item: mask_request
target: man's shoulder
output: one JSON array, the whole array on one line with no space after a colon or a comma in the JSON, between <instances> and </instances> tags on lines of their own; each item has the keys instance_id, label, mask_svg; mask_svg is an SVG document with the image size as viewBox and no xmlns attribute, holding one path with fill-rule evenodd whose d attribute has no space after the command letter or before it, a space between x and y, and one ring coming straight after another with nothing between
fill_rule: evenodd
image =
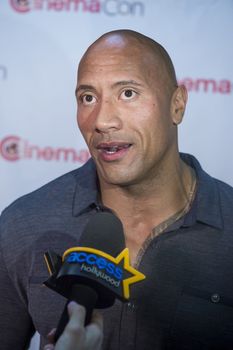
<instances>
[{"instance_id":1,"label":"man's shoulder","mask_svg":"<svg viewBox=\"0 0 233 350\"><path fill-rule=\"evenodd\" d=\"M16 230L18 231L24 231L26 227L28 232L32 232L32 228L29 231L28 227L35 228L43 227L43 220L47 223L61 220L72 216L72 208L77 187L81 183L86 179L91 172L90 164L85 164L84 166L69 172L55 179L34 191L19 198L7 207L2 213L0 220L1 230L7 232Z\"/></svg>"},{"instance_id":2,"label":"man's shoulder","mask_svg":"<svg viewBox=\"0 0 233 350\"><path fill-rule=\"evenodd\" d=\"M10 214L14 214L14 218L20 215L29 214L34 210L43 210L48 207L56 205L61 201L64 203L65 198L72 192L73 192L76 184L76 179L79 169L76 169L61 176L49 182L37 189L29 193L22 196L17 199L6 208L3 212L3 216Z\"/></svg>"},{"instance_id":3,"label":"man's shoulder","mask_svg":"<svg viewBox=\"0 0 233 350\"><path fill-rule=\"evenodd\" d=\"M233 218L232 214L233 208L233 187L223 181L212 176L204 170L202 168L199 162L193 155L181 153L181 157L183 161L194 169L197 176L198 183L196 200L197 206L197 214L199 219L222 228L223 224L226 230L226 226L232 230L233 224Z\"/></svg>"},{"instance_id":4,"label":"man's shoulder","mask_svg":"<svg viewBox=\"0 0 233 350\"><path fill-rule=\"evenodd\" d=\"M216 183L218 188L219 196L220 201L222 206L224 209L228 209L232 211L233 207L233 187L229 184L228 184L223 181L219 179L214 178L214 180Z\"/></svg>"},{"instance_id":5,"label":"man's shoulder","mask_svg":"<svg viewBox=\"0 0 233 350\"><path fill-rule=\"evenodd\" d=\"M233 187L229 184L217 178L211 176L205 173L206 182L205 180L205 187L202 191L202 195L206 196L205 203L206 205L205 210L208 216L212 216L213 220L217 220L217 216L221 220L223 225L222 227L226 231L230 230L232 236L233 230L232 232L233 226ZM203 187L203 182L202 185Z\"/></svg>"},{"instance_id":6,"label":"man's shoulder","mask_svg":"<svg viewBox=\"0 0 233 350\"><path fill-rule=\"evenodd\" d=\"M203 194L207 194L211 191L215 191L215 186L217 186L219 194L220 195L222 200L231 203L233 203L233 187L225 182L219 179L214 177L208 173L204 170L202 168L199 162L194 156L190 154L180 153L181 159L185 161L185 163L186 163L194 169L197 175L199 183L201 184Z\"/></svg>"}]
</instances>

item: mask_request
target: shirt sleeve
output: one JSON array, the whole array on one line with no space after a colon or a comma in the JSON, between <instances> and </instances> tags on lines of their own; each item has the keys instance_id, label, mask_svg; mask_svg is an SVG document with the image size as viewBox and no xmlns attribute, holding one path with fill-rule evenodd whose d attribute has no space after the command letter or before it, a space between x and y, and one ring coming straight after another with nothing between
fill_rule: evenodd
<instances>
[{"instance_id":1,"label":"shirt sleeve","mask_svg":"<svg viewBox=\"0 0 233 350\"><path fill-rule=\"evenodd\" d=\"M30 342L31 338L35 331L32 321L28 312L27 307L20 297L18 292L14 284L9 275L7 268L6 262L4 259L1 242L0 243L0 311L0 341L1 345L0 348L6 350L23 350L27 349ZM13 250L11 254L14 254ZM17 269L17 266L14 267Z\"/></svg>"}]
</instances>

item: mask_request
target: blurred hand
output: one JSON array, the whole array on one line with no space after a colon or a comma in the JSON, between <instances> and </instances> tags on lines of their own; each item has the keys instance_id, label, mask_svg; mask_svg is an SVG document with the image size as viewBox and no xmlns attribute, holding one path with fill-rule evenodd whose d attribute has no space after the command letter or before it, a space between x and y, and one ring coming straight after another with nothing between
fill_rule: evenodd
<instances>
[{"instance_id":1,"label":"blurred hand","mask_svg":"<svg viewBox=\"0 0 233 350\"><path fill-rule=\"evenodd\" d=\"M102 342L103 336L103 320L101 314L95 311L93 313L92 319L89 325L84 327L85 316L86 312L84 307L72 301L68 305L68 311L70 319L62 334L55 345L53 343L53 338L55 333L55 329L50 332L48 336L49 344L45 345L44 350L100 350Z\"/></svg>"}]
</instances>

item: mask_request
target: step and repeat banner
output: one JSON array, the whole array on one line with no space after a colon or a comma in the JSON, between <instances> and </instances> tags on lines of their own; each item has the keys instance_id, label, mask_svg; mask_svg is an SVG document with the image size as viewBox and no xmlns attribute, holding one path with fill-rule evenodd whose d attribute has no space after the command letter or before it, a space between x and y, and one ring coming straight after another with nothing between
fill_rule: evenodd
<instances>
[{"instance_id":1,"label":"step and repeat banner","mask_svg":"<svg viewBox=\"0 0 233 350\"><path fill-rule=\"evenodd\" d=\"M233 44L233 4L232 0L78 0L0 0L0 211L18 197L33 190L60 175L84 164L90 155L76 125L76 103L74 95L78 62L88 45L106 31L123 28L133 29L153 38L164 46L171 56L175 66L179 82L186 84L189 94L189 100L184 120L179 129L180 150L194 154L209 173L233 185L233 164L232 160L233 138ZM35 343L31 348L36 349Z\"/></svg>"}]
</instances>

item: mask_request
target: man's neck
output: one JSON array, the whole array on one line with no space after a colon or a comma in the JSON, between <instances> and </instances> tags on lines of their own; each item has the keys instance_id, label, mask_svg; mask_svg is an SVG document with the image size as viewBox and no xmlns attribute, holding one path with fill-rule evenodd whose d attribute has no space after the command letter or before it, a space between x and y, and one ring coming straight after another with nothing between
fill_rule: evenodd
<instances>
[{"instance_id":1,"label":"man's neck","mask_svg":"<svg viewBox=\"0 0 233 350\"><path fill-rule=\"evenodd\" d=\"M170 218L175 217L185 210L191 200L191 195L194 188L195 178L194 171L180 159L179 166L175 167L176 171L172 171L169 177L163 176L159 181L157 177L155 182L151 182L150 187L143 184L125 187L115 186L102 186L101 190L102 196L102 201L104 205L112 209L118 216L122 222L124 229L126 245L129 249L131 262L132 264L136 263L138 252L147 238L155 228L162 223L168 222Z\"/></svg>"},{"instance_id":2,"label":"man's neck","mask_svg":"<svg viewBox=\"0 0 233 350\"><path fill-rule=\"evenodd\" d=\"M166 176L162 176L154 181L151 181L149 185L141 183L125 187L102 184L101 189L102 201L104 205L114 210L123 222L125 221L130 222L134 225L141 221L153 222L154 226L158 224L170 216L184 207L189 199L189 195L193 182L193 175L191 169L182 161L180 161L179 167L174 168L177 169Z\"/></svg>"}]
</instances>

